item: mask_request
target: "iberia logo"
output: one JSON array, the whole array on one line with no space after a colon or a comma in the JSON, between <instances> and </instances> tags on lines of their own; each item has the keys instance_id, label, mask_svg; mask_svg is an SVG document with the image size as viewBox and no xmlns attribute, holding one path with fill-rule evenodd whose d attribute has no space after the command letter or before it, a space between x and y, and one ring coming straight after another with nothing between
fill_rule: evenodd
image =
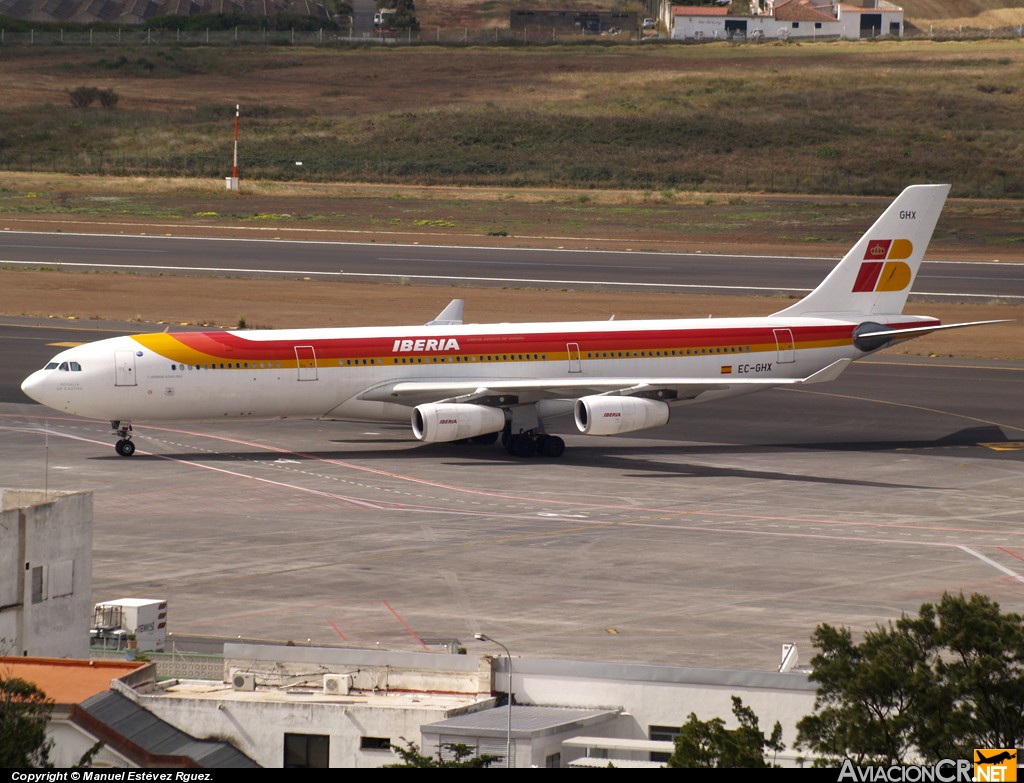
<instances>
[{"instance_id":1,"label":"iberia logo","mask_svg":"<svg viewBox=\"0 0 1024 783\"><path fill-rule=\"evenodd\" d=\"M997 781L1001 783L1011 783L1017 781L1017 749L975 749L974 768L974 781Z\"/></svg>"},{"instance_id":2,"label":"iberia logo","mask_svg":"<svg viewBox=\"0 0 1024 783\"><path fill-rule=\"evenodd\" d=\"M910 257L913 251L913 244L907 239L881 240L870 240L865 252L864 260L858 272L853 288L853 292L876 292L904 290L910 284L911 274L910 267L901 260Z\"/></svg>"}]
</instances>

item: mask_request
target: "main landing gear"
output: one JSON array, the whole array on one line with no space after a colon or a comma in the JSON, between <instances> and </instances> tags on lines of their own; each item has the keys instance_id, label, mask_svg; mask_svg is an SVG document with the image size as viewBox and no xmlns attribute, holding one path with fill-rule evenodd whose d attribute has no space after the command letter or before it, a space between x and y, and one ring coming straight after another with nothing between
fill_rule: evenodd
<instances>
[{"instance_id":1,"label":"main landing gear","mask_svg":"<svg viewBox=\"0 0 1024 783\"><path fill-rule=\"evenodd\" d=\"M123 422L112 419L111 424L112 429L116 431L119 438L115 444L115 450L117 454L123 457L129 457L133 456L136 450L135 444L131 441L132 435L132 427L130 422Z\"/></svg>"},{"instance_id":2,"label":"main landing gear","mask_svg":"<svg viewBox=\"0 0 1024 783\"><path fill-rule=\"evenodd\" d=\"M566 447L563 438L542 433L525 432L513 435L507 428L502 434L502 444L510 455L522 458L530 458L538 455L553 458L561 457Z\"/></svg>"}]
</instances>

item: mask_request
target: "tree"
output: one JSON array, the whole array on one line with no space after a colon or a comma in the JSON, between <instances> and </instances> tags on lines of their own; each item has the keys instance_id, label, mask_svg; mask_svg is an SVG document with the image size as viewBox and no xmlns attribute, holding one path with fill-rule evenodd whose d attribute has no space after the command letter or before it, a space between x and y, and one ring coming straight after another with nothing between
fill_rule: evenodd
<instances>
[{"instance_id":1,"label":"tree","mask_svg":"<svg viewBox=\"0 0 1024 783\"><path fill-rule=\"evenodd\" d=\"M414 0L396 0L393 5L394 9L394 13L388 20L387 26L393 30L409 30L415 32L421 28L417 18L414 4Z\"/></svg>"},{"instance_id":2,"label":"tree","mask_svg":"<svg viewBox=\"0 0 1024 783\"><path fill-rule=\"evenodd\" d=\"M917 617L902 616L899 620L866 633L862 642L855 645L850 631L823 624L816 629L813 640L820 651L813 659L811 679L818 683L814 713L798 722L798 745L816 753L818 765L833 766L847 758L857 764L886 765L969 757L975 747L1016 747L1024 737L1024 718L1019 707L1024 701L1024 618L1016 614L1002 614L997 603L982 595L955 596L945 593L937 605L923 604Z\"/></svg>"},{"instance_id":3,"label":"tree","mask_svg":"<svg viewBox=\"0 0 1024 783\"><path fill-rule=\"evenodd\" d=\"M786 748L781 741L782 729L780 722L775 723L771 736L767 737L761 732L758 719L753 710L743 704L739 697L732 696L732 711L739 724L737 729L727 729L722 718L714 718L708 721L699 721L695 713L690 714L675 742L675 750L668 762L668 767L681 768L764 768L770 766L765 760L766 751L778 752Z\"/></svg>"},{"instance_id":4,"label":"tree","mask_svg":"<svg viewBox=\"0 0 1024 783\"><path fill-rule=\"evenodd\" d=\"M20 678L0 676L0 739L0 767L8 769L50 766L49 753L53 743L47 736L47 727L54 703L35 685Z\"/></svg>"},{"instance_id":5,"label":"tree","mask_svg":"<svg viewBox=\"0 0 1024 783\"><path fill-rule=\"evenodd\" d=\"M391 749L402 758L403 764L385 765L392 768L486 768L499 759L499 756L486 754L479 756L473 756L473 749L467 745L455 743L447 743L442 745L436 759L421 753L418 746L402 737L401 741L405 743L405 747L392 744ZM454 758L448 759L442 759L442 751L446 751Z\"/></svg>"}]
</instances>

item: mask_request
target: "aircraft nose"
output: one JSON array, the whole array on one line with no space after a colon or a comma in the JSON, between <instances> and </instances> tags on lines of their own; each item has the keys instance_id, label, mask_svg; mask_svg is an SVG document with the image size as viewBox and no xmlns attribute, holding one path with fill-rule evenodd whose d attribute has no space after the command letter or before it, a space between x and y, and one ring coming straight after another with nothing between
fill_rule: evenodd
<instances>
[{"instance_id":1,"label":"aircraft nose","mask_svg":"<svg viewBox=\"0 0 1024 783\"><path fill-rule=\"evenodd\" d=\"M33 373L24 380L21 385L22 391L29 397L36 402L44 404L43 395L43 390L44 380L48 374L41 370Z\"/></svg>"}]
</instances>

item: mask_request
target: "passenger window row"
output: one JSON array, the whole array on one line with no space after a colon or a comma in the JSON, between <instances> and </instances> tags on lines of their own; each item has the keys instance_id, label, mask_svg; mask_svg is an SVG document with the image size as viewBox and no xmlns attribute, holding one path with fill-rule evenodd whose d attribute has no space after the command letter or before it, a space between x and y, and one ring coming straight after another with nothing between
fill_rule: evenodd
<instances>
[{"instance_id":1,"label":"passenger window row","mask_svg":"<svg viewBox=\"0 0 1024 783\"><path fill-rule=\"evenodd\" d=\"M180 371L228 369L273 369L281 367L281 362L271 362L234 362L206 363L201 365L183 364L171 364L171 371Z\"/></svg>"},{"instance_id":2,"label":"passenger window row","mask_svg":"<svg viewBox=\"0 0 1024 783\"><path fill-rule=\"evenodd\" d=\"M654 351L627 351L587 352L586 357L590 359L621 358L647 358L674 357L751 352L751 346L728 346L719 347L676 349L670 349Z\"/></svg>"}]
</instances>

